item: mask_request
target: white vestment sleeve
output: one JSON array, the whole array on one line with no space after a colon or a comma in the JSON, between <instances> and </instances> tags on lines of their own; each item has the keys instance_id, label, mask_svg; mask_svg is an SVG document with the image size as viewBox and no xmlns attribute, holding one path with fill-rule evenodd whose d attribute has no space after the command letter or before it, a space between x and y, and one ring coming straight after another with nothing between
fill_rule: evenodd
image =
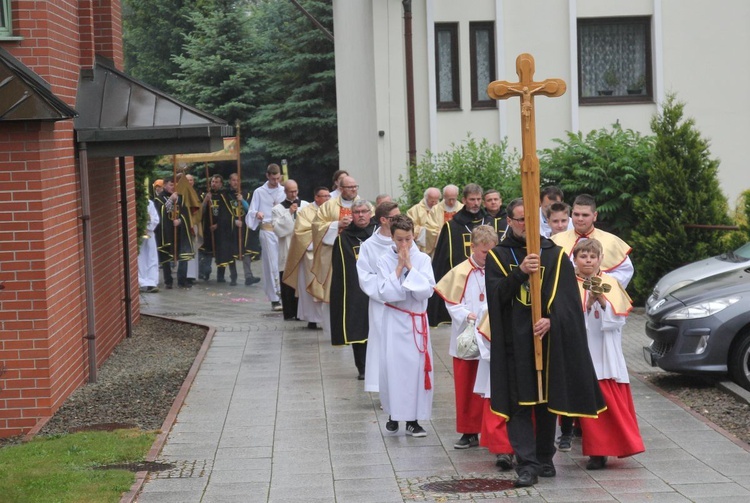
<instances>
[{"instance_id":1,"label":"white vestment sleeve","mask_svg":"<svg viewBox=\"0 0 750 503\"><path fill-rule=\"evenodd\" d=\"M159 225L160 221L159 213L157 211L153 202L153 201L149 200L148 205L148 209L149 221L147 225L147 231L151 232L153 233L156 227Z\"/></svg>"},{"instance_id":2,"label":"white vestment sleeve","mask_svg":"<svg viewBox=\"0 0 750 503\"><path fill-rule=\"evenodd\" d=\"M283 238L289 236L293 233L295 221L292 215L287 208L286 208L281 204L277 204L272 211L272 217L273 231L279 238Z\"/></svg>"},{"instance_id":3,"label":"white vestment sleeve","mask_svg":"<svg viewBox=\"0 0 750 503\"><path fill-rule=\"evenodd\" d=\"M375 300L379 300L378 295L378 290L377 271L372 269L373 258L370 256L372 248L363 244L360 249L360 253L356 264L360 289L369 297Z\"/></svg>"},{"instance_id":4,"label":"white vestment sleeve","mask_svg":"<svg viewBox=\"0 0 750 503\"><path fill-rule=\"evenodd\" d=\"M245 219L246 223L250 229L254 231L259 227L260 221L256 217L257 212L259 211L260 199L259 189L252 193L253 194Z\"/></svg>"},{"instance_id":5,"label":"white vestment sleeve","mask_svg":"<svg viewBox=\"0 0 750 503\"><path fill-rule=\"evenodd\" d=\"M329 226L322 240L322 243L329 246L333 246L333 244L338 236L338 230L339 222L334 220Z\"/></svg>"},{"instance_id":6,"label":"white vestment sleeve","mask_svg":"<svg viewBox=\"0 0 750 503\"><path fill-rule=\"evenodd\" d=\"M634 267L631 260L629 255L623 262L613 269L606 271L609 275L615 278L622 286L625 290L633 276L634 272Z\"/></svg>"}]
</instances>

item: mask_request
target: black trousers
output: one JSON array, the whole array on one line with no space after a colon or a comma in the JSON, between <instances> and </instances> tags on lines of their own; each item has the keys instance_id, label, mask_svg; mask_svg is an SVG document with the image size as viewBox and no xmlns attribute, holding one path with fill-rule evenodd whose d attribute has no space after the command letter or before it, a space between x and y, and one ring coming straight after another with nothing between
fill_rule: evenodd
<instances>
[{"instance_id":1,"label":"black trousers","mask_svg":"<svg viewBox=\"0 0 750 503\"><path fill-rule=\"evenodd\" d=\"M177 269L177 276L178 286L187 286L187 269L188 263L185 261L179 261ZM165 285L173 285L172 270L172 261L169 261L162 264Z\"/></svg>"},{"instance_id":2,"label":"black trousers","mask_svg":"<svg viewBox=\"0 0 750 503\"><path fill-rule=\"evenodd\" d=\"M230 277L231 281L236 282L238 276L236 264L237 263L233 262L228 265L230 272ZM217 279L224 279L226 267L217 267Z\"/></svg>"},{"instance_id":3,"label":"black trousers","mask_svg":"<svg viewBox=\"0 0 750 503\"><path fill-rule=\"evenodd\" d=\"M364 374L365 370L366 358L367 342L362 343L352 343L351 345L353 352L355 364L360 374Z\"/></svg>"},{"instance_id":4,"label":"black trousers","mask_svg":"<svg viewBox=\"0 0 750 503\"><path fill-rule=\"evenodd\" d=\"M543 464L551 464L556 450L554 445L557 416L547 410L547 403L530 406L515 405L511 411L511 416L507 424L508 437L517 457L518 464L516 469L517 473L528 472L538 475Z\"/></svg>"},{"instance_id":5,"label":"black trousers","mask_svg":"<svg viewBox=\"0 0 750 503\"><path fill-rule=\"evenodd\" d=\"M295 295L295 289L283 283L283 271L280 271L279 275L280 291L280 295L283 311L283 316L284 320L292 320L297 318L298 299Z\"/></svg>"}]
</instances>

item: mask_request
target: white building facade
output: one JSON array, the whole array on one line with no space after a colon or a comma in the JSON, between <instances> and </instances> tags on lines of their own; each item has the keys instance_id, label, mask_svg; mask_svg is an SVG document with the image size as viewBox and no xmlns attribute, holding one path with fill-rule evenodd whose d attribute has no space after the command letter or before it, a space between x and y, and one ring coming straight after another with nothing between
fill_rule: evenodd
<instances>
[{"instance_id":1,"label":"white building facade","mask_svg":"<svg viewBox=\"0 0 750 503\"><path fill-rule=\"evenodd\" d=\"M744 145L749 132L750 96L739 83L750 82L750 0L495 0L416 0L412 1L416 143L419 158L427 151L440 152L470 136L497 143L506 136L512 149L521 147L519 99L494 102L485 95L488 82L495 80L517 81L515 58L522 53L532 53L536 62L535 80L563 78L569 90L561 98L536 97L537 148L552 147L552 139L565 137L567 131L589 132L619 122L623 128L650 134L649 122L670 91L686 103L685 112L710 142L712 155L720 159L719 178L731 206L742 191L750 188L750 171L746 168ZM404 25L404 7L401 0L333 0L334 13L340 166L356 176L363 196L371 199L383 192L398 196L402 193L399 177L407 176L408 151Z\"/></svg>"}]
</instances>

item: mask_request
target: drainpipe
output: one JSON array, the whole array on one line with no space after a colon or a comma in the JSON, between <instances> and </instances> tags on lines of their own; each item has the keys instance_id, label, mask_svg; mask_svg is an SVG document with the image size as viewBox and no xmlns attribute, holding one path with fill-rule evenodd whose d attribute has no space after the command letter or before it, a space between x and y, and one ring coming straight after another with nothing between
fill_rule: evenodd
<instances>
[{"instance_id":1,"label":"drainpipe","mask_svg":"<svg viewBox=\"0 0 750 503\"><path fill-rule=\"evenodd\" d=\"M414 88L414 80L412 34L412 4L411 0L403 0L404 16L405 49L406 71L406 88L407 110L409 167L410 179L412 182L416 181L416 169L417 159L416 154Z\"/></svg>"},{"instance_id":2,"label":"drainpipe","mask_svg":"<svg viewBox=\"0 0 750 503\"><path fill-rule=\"evenodd\" d=\"M87 333L85 337L88 341L89 382L94 384L97 379L96 336L95 329L94 275L93 270L92 236L91 227L90 196L88 173L87 148L86 142L81 142L79 146L79 163L82 205L83 240L84 250L84 264L87 324Z\"/></svg>"},{"instance_id":3,"label":"drainpipe","mask_svg":"<svg viewBox=\"0 0 750 503\"><path fill-rule=\"evenodd\" d=\"M120 156L119 161L120 193L122 235L123 243L124 297L125 311L126 337L131 337L132 333L132 308L131 285L131 276L129 246L127 199L126 172L126 168L125 157Z\"/></svg>"}]
</instances>

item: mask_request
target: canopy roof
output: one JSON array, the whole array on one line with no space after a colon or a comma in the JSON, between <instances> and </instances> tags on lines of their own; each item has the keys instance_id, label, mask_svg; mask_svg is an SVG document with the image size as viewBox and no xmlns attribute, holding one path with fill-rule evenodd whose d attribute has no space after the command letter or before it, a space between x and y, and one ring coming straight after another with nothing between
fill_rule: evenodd
<instances>
[{"instance_id":1,"label":"canopy roof","mask_svg":"<svg viewBox=\"0 0 750 503\"><path fill-rule=\"evenodd\" d=\"M78 115L76 111L51 92L50 85L34 72L24 65L7 51L0 47L0 121L54 121L70 119Z\"/></svg>"},{"instance_id":2,"label":"canopy roof","mask_svg":"<svg viewBox=\"0 0 750 503\"><path fill-rule=\"evenodd\" d=\"M160 155L187 153L214 152L223 148L223 138L235 135L233 129L226 121L185 104L154 88L117 70L111 62L98 56L93 71L82 73L78 88L76 107L80 114L74 122L78 142L85 142L89 157L110 157Z\"/></svg>"}]
</instances>

